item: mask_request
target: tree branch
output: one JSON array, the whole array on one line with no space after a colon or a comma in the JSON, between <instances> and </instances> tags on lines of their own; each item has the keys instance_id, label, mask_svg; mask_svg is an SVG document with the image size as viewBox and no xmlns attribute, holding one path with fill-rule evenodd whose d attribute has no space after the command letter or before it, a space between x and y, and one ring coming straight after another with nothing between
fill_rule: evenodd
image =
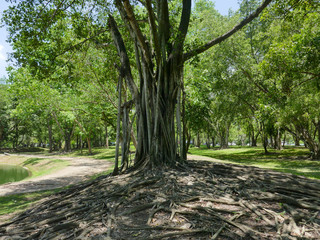
<instances>
[{"instance_id":1,"label":"tree branch","mask_svg":"<svg viewBox=\"0 0 320 240\"><path fill-rule=\"evenodd\" d=\"M131 93L135 100L136 101L138 101L139 97L139 92L137 87L133 79L131 71L130 64L126 49L121 35L117 27L117 25L114 19L110 14L109 16L108 25L111 31L111 33L119 55L120 56L121 66L121 70L120 74L125 78L128 85Z\"/></svg>"},{"instance_id":2,"label":"tree branch","mask_svg":"<svg viewBox=\"0 0 320 240\"><path fill-rule=\"evenodd\" d=\"M224 41L225 40L241 29L246 25L249 23L259 15L269 4L272 0L265 0L260 7L257 8L256 11L251 14L232 29L218 38L214 39L202 46L198 48L184 54L184 61L186 61L195 56L207 50L213 46Z\"/></svg>"},{"instance_id":3,"label":"tree branch","mask_svg":"<svg viewBox=\"0 0 320 240\"><path fill-rule=\"evenodd\" d=\"M168 8L168 4L167 0L158 0L158 10L159 34L160 46L163 60L164 59L166 58L166 45L167 45L170 38L170 25Z\"/></svg>"},{"instance_id":4,"label":"tree branch","mask_svg":"<svg viewBox=\"0 0 320 240\"><path fill-rule=\"evenodd\" d=\"M149 66L151 66L151 55L149 49L147 45L144 37L138 24L133 12L132 6L130 4L129 0L123 0L123 5L118 1L118 6L122 7L123 6L127 15L128 21L131 26L131 27L134 32L139 44L141 48L145 59Z\"/></svg>"},{"instance_id":5,"label":"tree branch","mask_svg":"<svg viewBox=\"0 0 320 240\"><path fill-rule=\"evenodd\" d=\"M181 18L177 36L176 37L174 44L173 50L173 54L179 53L179 52L183 51L183 44L185 40L187 33L190 19L191 11L191 0L183 0L183 6Z\"/></svg>"},{"instance_id":6,"label":"tree branch","mask_svg":"<svg viewBox=\"0 0 320 240\"><path fill-rule=\"evenodd\" d=\"M150 27L151 25L152 38L153 38L156 55L156 60L159 65L161 55L160 46L159 42L158 33L156 28L155 17L152 7L151 2L151 0L146 0L146 8L148 12L149 21Z\"/></svg>"}]
</instances>

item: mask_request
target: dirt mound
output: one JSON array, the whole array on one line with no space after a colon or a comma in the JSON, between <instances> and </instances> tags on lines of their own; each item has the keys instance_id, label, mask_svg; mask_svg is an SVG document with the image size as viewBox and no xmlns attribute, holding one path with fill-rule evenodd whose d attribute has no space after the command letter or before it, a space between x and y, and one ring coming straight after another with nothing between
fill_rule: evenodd
<instances>
[{"instance_id":1,"label":"dirt mound","mask_svg":"<svg viewBox=\"0 0 320 240\"><path fill-rule=\"evenodd\" d=\"M190 161L186 169L165 169L156 172L148 171L117 176L101 178L89 183L79 185L51 197L35 207L18 216L11 222L0 226L0 236L21 239L177 239L320 239L320 200L320 182L301 177L259 169L257 168L197 161Z\"/></svg>"}]
</instances>

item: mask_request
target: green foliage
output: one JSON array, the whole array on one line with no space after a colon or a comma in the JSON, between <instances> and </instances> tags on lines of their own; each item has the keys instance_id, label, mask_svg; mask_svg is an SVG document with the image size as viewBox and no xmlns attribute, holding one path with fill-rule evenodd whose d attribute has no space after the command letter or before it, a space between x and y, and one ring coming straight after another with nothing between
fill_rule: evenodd
<instances>
[{"instance_id":1,"label":"green foliage","mask_svg":"<svg viewBox=\"0 0 320 240\"><path fill-rule=\"evenodd\" d=\"M319 1L275 0L262 17L256 19L231 38L189 61L184 70L186 101L185 121L189 137L199 135L206 139L213 138L222 146L232 142L245 144L257 141L271 147L280 147L281 138L289 134L294 138L303 140L313 157L320 158L320 117L319 107L320 73ZM24 0L12 5L4 14L2 19L9 31L9 38L14 50L12 57L16 60L18 68L10 72L9 80L10 86L1 85L0 114L0 144L13 147L52 142L52 148L70 150L68 145L83 145L83 141L98 146L102 145L107 126L113 138L116 122L118 72L114 64L120 65L107 25L108 13L112 13L119 24L125 24L111 3L98 0L83 1L77 0L51 1L45 6L41 0ZM184 49L187 52L222 34L254 11L261 2L257 0L242 1L238 12L230 12L228 16L222 16L215 8L213 2L206 0L197 0L193 9ZM169 1L170 20L168 45L172 44L179 33L178 29L183 3L176 1ZM147 20L148 12L143 5L133 0L132 5L141 30L147 44L153 45L154 41L150 34L150 27ZM133 75L138 87L141 76L135 55L135 45L130 41L130 34L127 28L120 27L128 53ZM132 99L126 85L123 102ZM170 55L171 48L167 45L166 54ZM47 133L51 130L51 136Z\"/></svg>"}]
</instances>

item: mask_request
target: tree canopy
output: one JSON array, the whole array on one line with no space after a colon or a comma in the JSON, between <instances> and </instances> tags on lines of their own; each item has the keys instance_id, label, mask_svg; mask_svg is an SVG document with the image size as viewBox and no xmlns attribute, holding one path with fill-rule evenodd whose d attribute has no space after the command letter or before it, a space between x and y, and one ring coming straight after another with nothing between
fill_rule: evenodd
<instances>
[{"instance_id":1,"label":"tree canopy","mask_svg":"<svg viewBox=\"0 0 320 240\"><path fill-rule=\"evenodd\" d=\"M55 132L45 141L38 137L38 142L51 142L50 148L61 148L62 142L66 151L70 150L75 137L78 148L83 138L90 149L92 140L102 146L108 139L108 125L111 130L111 136L117 144L122 143L122 169L128 166L128 155L131 140L136 146L134 167L138 168L148 166L175 165L185 160L188 146L196 135L200 144L203 138L209 147L217 142L223 148L234 142L256 146L258 140L265 146L266 153L269 145L281 149L281 136L291 136L297 144L302 139L314 158L319 158L319 123L317 111L319 68L319 27L316 23L319 16L319 3L314 1L241 1L240 10L223 17L216 11L212 2L203 0L195 1L195 6L191 6L191 0L177 1L124 1L76 0L55 1L25 0L16 3L6 10L2 19L10 33L9 38L14 50L12 57L17 67L10 72L10 87L17 98L11 100L17 103L6 118L23 125L33 121L31 116L36 116L47 129L40 132ZM25 133L16 131L17 138Z\"/></svg>"}]
</instances>

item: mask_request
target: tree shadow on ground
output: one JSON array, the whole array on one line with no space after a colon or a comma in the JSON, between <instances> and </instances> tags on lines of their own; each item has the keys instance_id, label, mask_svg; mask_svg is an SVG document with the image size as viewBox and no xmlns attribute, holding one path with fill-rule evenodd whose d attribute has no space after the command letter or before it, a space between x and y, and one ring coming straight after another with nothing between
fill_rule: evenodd
<instances>
[{"instance_id":1,"label":"tree shadow on ground","mask_svg":"<svg viewBox=\"0 0 320 240\"><path fill-rule=\"evenodd\" d=\"M11 238L46 239L58 238L63 239L109 239L210 239L290 239L294 238L305 239L319 239L320 213L320 182L299 176L264 170L254 167L248 167L230 164L215 163L202 161L189 161L189 163L176 169L163 168L156 171L143 171L111 177L100 177L94 181L73 187L57 194L35 207L16 217L13 221L0 226L0 235Z\"/></svg>"}]
</instances>

